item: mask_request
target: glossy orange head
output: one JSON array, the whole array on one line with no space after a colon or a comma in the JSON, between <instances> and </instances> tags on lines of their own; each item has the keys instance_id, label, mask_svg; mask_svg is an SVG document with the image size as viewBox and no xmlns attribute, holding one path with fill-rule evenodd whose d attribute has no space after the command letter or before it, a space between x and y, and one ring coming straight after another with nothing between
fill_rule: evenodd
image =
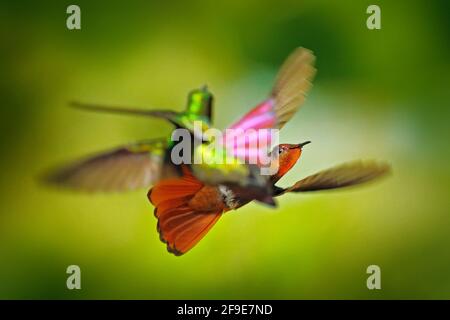
<instances>
[{"instance_id":1,"label":"glossy orange head","mask_svg":"<svg viewBox=\"0 0 450 320\"><path fill-rule=\"evenodd\" d=\"M279 168L277 173L272 176L272 181L275 182L285 175L296 163L300 157L302 152L302 147L305 145L310 143L310 141L306 141L306 142L298 144L280 144L278 147L278 164ZM276 147L273 151L277 151Z\"/></svg>"}]
</instances>

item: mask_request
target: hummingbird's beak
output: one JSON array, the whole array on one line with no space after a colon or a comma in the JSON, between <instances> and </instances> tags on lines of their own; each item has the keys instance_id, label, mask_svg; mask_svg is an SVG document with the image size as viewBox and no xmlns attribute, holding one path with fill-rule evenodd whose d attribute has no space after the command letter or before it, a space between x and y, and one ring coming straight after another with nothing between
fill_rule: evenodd
<instances>
[{"instance_id":1,"label":"hummingbird's beak","mask_svg":"<svg viewBox=\"0 0 450 320\"><path fill-rule=\"evenodd\" d=\"M304 146L310 143L311 143L311 141L308 141L301 143L297 145L296 145L293 147L291 148L300 148L300 149Z\"/></svg>"}]
</instances>

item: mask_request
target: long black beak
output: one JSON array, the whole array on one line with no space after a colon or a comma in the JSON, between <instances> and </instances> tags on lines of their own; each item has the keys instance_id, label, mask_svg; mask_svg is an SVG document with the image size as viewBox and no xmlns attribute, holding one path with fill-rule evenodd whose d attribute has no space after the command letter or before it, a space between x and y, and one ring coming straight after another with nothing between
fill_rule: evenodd
<instances>
[{"instance_id":1,"label":"long black beak","mask_svg":"<svg viewBox=\"0 0 450 320\"><path fill-rule=\"evenodd\" d=\"M301 148L306 145L310 143L311 143L311 141L307 141L302 143L301 143L295 146L295 148Z\"/></svg>"}]
</instances>

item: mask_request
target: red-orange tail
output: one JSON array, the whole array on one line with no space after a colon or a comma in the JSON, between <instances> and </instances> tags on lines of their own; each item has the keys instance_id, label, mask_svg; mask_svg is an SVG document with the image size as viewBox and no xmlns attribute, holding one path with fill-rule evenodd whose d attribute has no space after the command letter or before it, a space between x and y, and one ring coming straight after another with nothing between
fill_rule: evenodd
<instances>
[{"instance_id":1,"label":"red-orange tail","mask_svg":"<svg viewBox=\"0 0 450 320\"><path fill-rule=\"evenodd\" d=\"M157 184L149 191L148 196L149 200L155 207L154 213L158 220L157 230L159 231L161 241L167 244L167 250L176 255L181 255L188 251L198 243L221 216L223 212L201 212L194 210L189 206L189 202L195 194L202 189L203 184L189 174L181 178L164 180Z\"/></svg>"}]
</instances>

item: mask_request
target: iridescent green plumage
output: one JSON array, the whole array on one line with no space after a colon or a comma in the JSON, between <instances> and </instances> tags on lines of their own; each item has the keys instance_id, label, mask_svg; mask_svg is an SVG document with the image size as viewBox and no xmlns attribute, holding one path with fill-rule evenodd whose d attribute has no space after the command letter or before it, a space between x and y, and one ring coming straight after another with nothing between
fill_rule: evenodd
<instances>
[{"instance_id":1,"label":"iridescent green plumage","mask_svg":"<svg viewBox=\"0 0 450 320\"><path fill-rule=\"evenodd\" d=\"M221 184L238 185L260 194L263 199L273 194L267 175L262 175L259 166L246 164L238 157L246 157L240 153L239 146L232 146L231 151L221 144L229 140L216 141L212 126L212 110L213 96L205 87L190 92L186 109L182 113L168 110L149 110L122 108L76 103L76 107L89 110L138 115L165 119L179 129L186 129L188 133L187 138L191 144L186 143L188 149L183 151L184 156L188 151L191 156L191 162L187 164L195 176L204 183L215 185ZM270 96L229 128L244 130L250 129L254 130L280 128L293 116L304 99L304 95L310 86L310 81L314 74L314 56L311 51L303 48L297 48L291 55L280 70ZM173 163L172 151L181 144L174 144L171 139L166 139L167 145L163 156L162 169L170 168L170 172L181 175L180 163ZM54 175L62 178L56 180L63 184L67 181L75 179L72 175L82 172L87 172L84 165L93 163L88 160L77 166L72 166L70 170L61 170ZM140 154L142 146L139 146L137 152L120 153L122 157L120 163L126 163L135 157L135 153ZM101 167L100 161L109 162L114 152L95 157L95 168ZM252 150L252 156L263 150L258 142L257 150ZM147 156L155 156L150 150ZM244 138L251 137L244 134ZM95 178L88 178L90 182Z\"/></svg>"},{"instance_id":2,"label":"iridescent green plumage","mask_svg":"<svg viewBox=\"0 0 450 320\"><path fill-rule=\"evenodd\" d=\"M96 155L52 171L45 178L46 182L71 188L92 191L119 191L150 186L161 179L181 174L180 168L171 162L171 151L175 144L170 138L135 143ZM256 167L246 165L230 154L224 149L213 148L211 137L206 136L208 141L203 141L203 135L211 128L212 118L213 96L205 86L189 93L185 111L181 112L162 110L149 110L103 106L80 103L72 103L75 107L88 110L162 118L166 119L180 129L186 129L191 134L190 139L199 142L192 144L191 152L192 158L202 159L202 163L194 164L188 164L193 172L199 179L208 184L228 183L264 189L264 193L268 192L265 178L260 176ZM223 163L213 162L219 152L224 159ZM194 134L195 125L200 130Z\"/></svg>"},{"instance_id":3,"label":"iridescent green plumage","mask_svg":"<svg viewBox=\"0 0 450 320\"><path fill-rule=\"evenodd\" d=\"M207 184L229 183L249 187L262 188L264 194L266 191L268 178L260 175L258 167L245 164L243 161L232 154L220 143L216 143L215 138L208 130L212 129L212 109L213 97L205 85L204 87L191 91L188 97L188 104L185 112L179 113L170 119L166 119L174 123L180 128L186 129L190 132L192 140L198 143L193 144L191 151L191 160L198 159L190 164L191 170L197 178ZM169 141L169 145L173 146L175 142Z\"/></svg>"},{"instance_id":4,"label":"iridescent green plumage","mask_svg":"<svg viewBox=\"0 0 450 320\"><path fill-rule=\"evenodd\" d=\"M187 107L185 112L191 119L196 117L203 118L201 119L209 124L213 123L212 122L213 98L213 96L208 90L206 86L201 87L203 88L193 90L189 93L188 98Z\"/></svg>"}]
</instances>

